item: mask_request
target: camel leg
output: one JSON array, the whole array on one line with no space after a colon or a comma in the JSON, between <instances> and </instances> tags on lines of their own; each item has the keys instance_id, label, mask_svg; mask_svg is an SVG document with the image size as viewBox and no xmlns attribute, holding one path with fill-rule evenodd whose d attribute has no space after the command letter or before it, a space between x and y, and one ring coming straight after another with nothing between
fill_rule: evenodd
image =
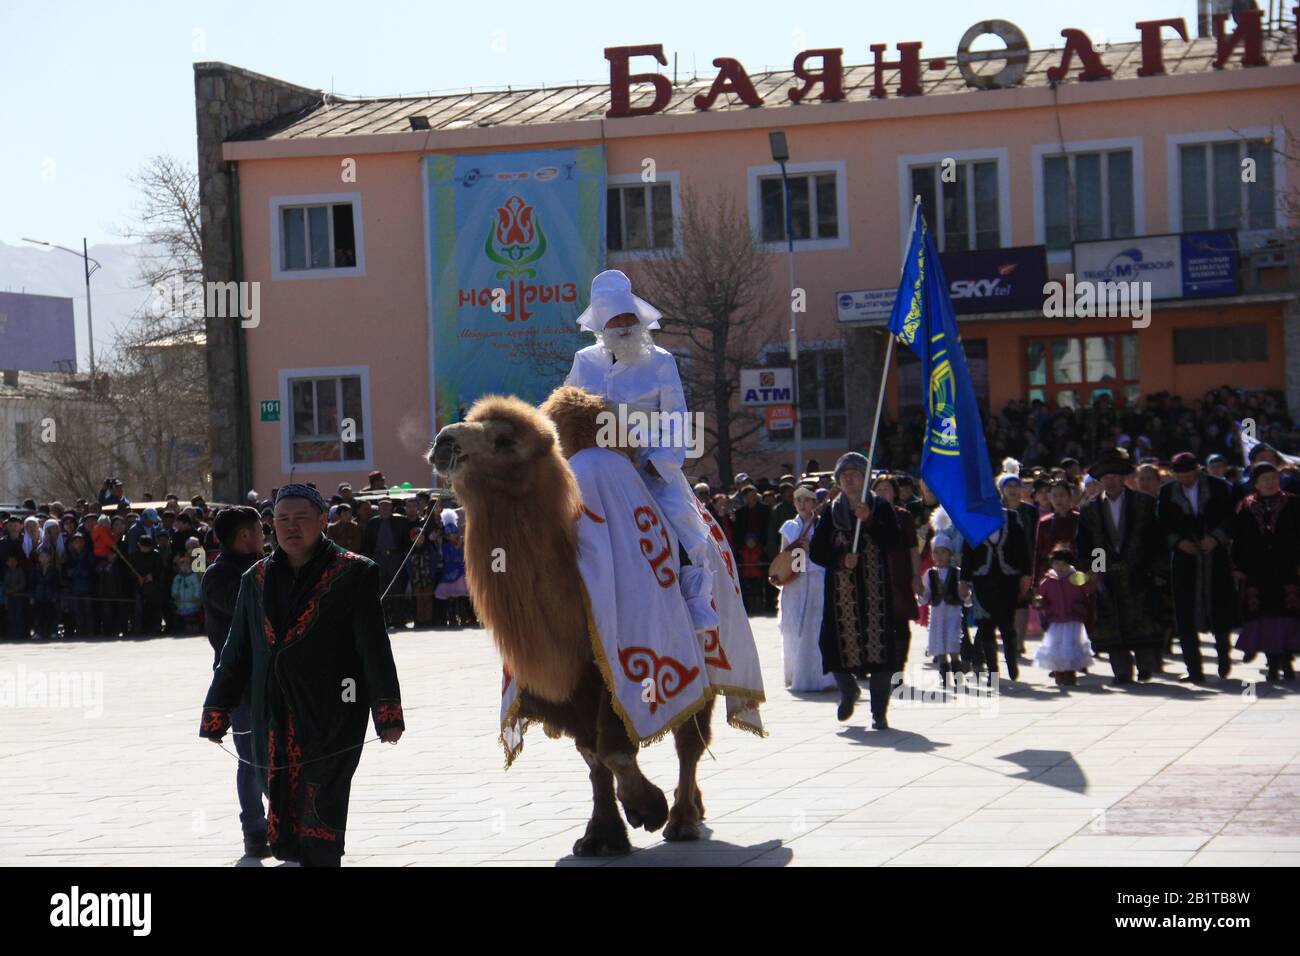
<instances>
[{"instance_id":1,"label":"camel leg","mask_svg":"<svg viewBox=\"0 0 1300 956\"><path fill-rule=\"evenodd\" d=\"M662 790L655 786L644 776L637 763L637 747L629 738L611 703L608 692L602 688L597 724L597 753L600 761L611 772L616 782L616 796L621 803L628 822L632 827L642 827L648 832L654 832L663 826L668 817L668 804Z\"/></svg>"},{"instance_id":2,"label":"camel leg","mask_svg":"<svg viewBox=\"0 0 1300 956\"><path fill-rule=\"evenodd\" d=\"M613 774L599 759L594 748L579 743L577 748L589 767L593 791L593 813L584 835L575 842L572 853L577 857L622 855L631 852L631 845L616 803Z\"/></svg>"},{"instance_id":3,"label":"camel leg","mask_svg":"<svg viewBox=\"0 0 1300 956\"><path fill-rule=\"evenodd\" d=\"M579 857L618 855L630 853L631 845L616 803L612 772L597 758L597 728L596 709L599 703L603 682L594 666L579 684L572 700L560 704L536 698L526 688L521 691L521 715L545 721L547 729L562 732L574 737L577 748L588 766L593 792L593 811L584 835L575 842L572 853Z\"/></svg>"},{"instance_id":4,"label":"camel leg","mask_svg":"<svg viewBox=\"0 0 1300 956\"><path fill-rule=\"evenodd\" d=\"M674 801L664 833L665 841L691 841L699 839L701 822L704 816L703 798L696 779L698 763L711 739L711 721L714 702L711 698L694 719L684 722L674 732L676 750L679 758L679 778Z\"/></svg>"}]
</instances>

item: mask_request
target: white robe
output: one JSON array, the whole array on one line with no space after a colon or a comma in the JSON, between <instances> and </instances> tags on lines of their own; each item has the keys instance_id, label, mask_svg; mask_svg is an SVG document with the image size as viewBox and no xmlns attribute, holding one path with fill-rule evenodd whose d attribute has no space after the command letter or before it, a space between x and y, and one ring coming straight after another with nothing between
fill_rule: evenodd
<instances>
[{"instance_id":1,"label":"white robe","mask_svg":"<svg viewBox=\"0 0 1300 956\"><path fill-rule=\"evenodd\" d=\"M778 626L782 637L785 683L793 692L815 692L836 688L834 675L824 673L819 641L823 613L825 569L808 559L805 570L780 589L778 612ZM785 521L780 528L781 548L785 549L800 537L806 525L800 517ZM809 540L816 519L806 524Z\"/></svg>"},{"instance_id":2,"label":"white robe","mask_svg":"<svg viewBox=\"0 0 1300 956\"><path fill-rule=\"evenodd\" d=\"M694 565L704 567L708 564L709 532L696 511L694 493L683 471L686 456L685 429L689 414L674 355L656 345L646 359L634 363L616 362L604 347L598 344L579 349L564 384L578 387L601 396L611 403L624 404L631 410L672 414L672 418L660 418L660 429L653 435L638 435L636 461L644 481ZM650 475L646 470L647 463L653 464L658 477Z\"/></svg>"}]
</instances>

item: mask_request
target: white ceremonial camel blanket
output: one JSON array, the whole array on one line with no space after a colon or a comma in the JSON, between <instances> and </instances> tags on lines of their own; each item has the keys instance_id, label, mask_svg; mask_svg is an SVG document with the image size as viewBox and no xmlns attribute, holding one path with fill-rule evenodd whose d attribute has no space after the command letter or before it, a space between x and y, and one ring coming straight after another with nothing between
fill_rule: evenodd
<instances>
[{"instance_id":1,"label":"white ceremonial camel blanket","mask_svg":"<svg viewBox=\"0 0 1300 956\"><path fill-rule=\"evenodd\" d=\"M680 568L676 538L630 460L610 449L594 448L576 453L569 462L579 484L584 505L579 520L579 566L588 612L593 653L612 696L612 702L631 739L647 745L691 718L715 694L728 694L728 720L735 725L762 734L756 706L764 699L753 640L742 606L739 614L745 629L737 656L726 635L736 633L735 621L727 612L740 601L738 589L733 596L734 559L729 577L722 551L716 551L715 598L725 634L710 631L704 640L694 631L678 579ZM508 765L521 750L526 723L517 717L517 682L508 672L502 676L501 737Z\"/></svg>"},{"instance_id":2,"label":"white ceremonial camel blanket","mask_svg":"<svg viewBox=\"0 0 1300 956\"><path fill-rule=\"evenodd\" d=\"M713 576L713 605L720 618L720 628L707 632L704 648L710 686L727 697L727 721L731 726L764 735L758 708L765 698L757 649L742 596L736 561L725 535L708 509L696 499L695 504L701 519L708 528L712 546L709 550L709 566Z\"/></svg>"}]
</instances>

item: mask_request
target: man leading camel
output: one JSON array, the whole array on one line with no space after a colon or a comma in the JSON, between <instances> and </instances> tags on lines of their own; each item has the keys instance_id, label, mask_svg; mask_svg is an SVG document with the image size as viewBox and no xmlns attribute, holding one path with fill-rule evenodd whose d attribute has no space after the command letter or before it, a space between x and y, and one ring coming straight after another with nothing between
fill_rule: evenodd
<instances>
[{"instance_id":1,"label":"man leading camel","mask_svg":"<svg viewBox=\"0 0 1300 956\"><path fill-rule=\"evenodd\" d=\"M622 407L621 413L651 412L649 421L659 423L653 434L639 434L629 427L639 472L690 561L681 567L681 588L697 632L719 627L719 616L712 606L712 574L707 565L711 532L699 514L696 497L683 471L688 411L674 355L655 345L649 331L659 328L660 311L632 293L629 277L615 269L598 274L592 281L590 305L578 318L579 326L594 333L598 343L579 350L564 384L579 387Z\"/></svg>"},{"instance_id":2,"label":"man leading camel","mask_svg":"<svg viewBox=\"0 0 1300 956\"><path fill-rule=\"evenodd\" d=\"M382 741L396 743L404 729L398 681L379 599L384 583L374 562L339 547L324 536L326 505L316 489L295 483L278 489L274 510L277 549L243 574L230 628L204 705L200 736L219 742L230 728L232 714L248 687L251 696L253 761L269 799L266 840L277 859L298 861L305 866L338 866L342 857L351 781L360 759L368 713Z\"/></svg>"}]
</instances>

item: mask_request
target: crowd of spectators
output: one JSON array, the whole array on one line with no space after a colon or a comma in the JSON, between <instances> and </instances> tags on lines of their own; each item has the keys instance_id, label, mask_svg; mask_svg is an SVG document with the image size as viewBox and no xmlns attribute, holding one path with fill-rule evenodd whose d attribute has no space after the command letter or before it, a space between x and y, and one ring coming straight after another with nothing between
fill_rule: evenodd
<instances>
[{"instance_id":1,"label":"crowd of spectators","mask_svg":"<svg viewBox=\"0 0 1300 956\"><path fill-rule=\"evenodd\" d=\"M194 495L186 505L174 493L147 507L133 506L121 479L109 477L94 499L40 502L30 498L11 508L0 508L0 568L0 636L9 640L202 633L204 626L200 587L202 573L222 548L214 525L219 508ZM464 578L464 512L438 493L385 488L383 473L374 471L360 497L346 481L332 494L326 535L341 546L375 559L391 584L383 605L390 626L477 626ZM242 504L258 509L267 553L274 548L273 490L265 499L251 490Z\"/></svg>"},{"instance_id":2,"label":"crowd of spectators","mask_svg":"<svg viewBox=\"0 0 1300 956\"><path fill-rule=\"evenodd\" d=\"M998 414L985 416L985 437L990 458L995 467L1003 458L1014 457L1027 467L1054 465L1067 458L1089 462L1116 448L1124 448L1135 460L1153 458L1168 462L1179 451L1189 451L1203 460L1217 453L1239 461L1238 429L1249 421L1255 438L1287 454L1300 450L1300 430L1287 411L1284 395L1269 391L1246 391L1225 385L1208 391L1199 399L1188 400L1162 391L1124 405L1117 405L1107 395L1085 408L1051 407L1041 400L1008 402ZM901 425L882 425L882 463L904 470L919 470L925 421L918 416Z\"/></svg>"}]
</instances>

